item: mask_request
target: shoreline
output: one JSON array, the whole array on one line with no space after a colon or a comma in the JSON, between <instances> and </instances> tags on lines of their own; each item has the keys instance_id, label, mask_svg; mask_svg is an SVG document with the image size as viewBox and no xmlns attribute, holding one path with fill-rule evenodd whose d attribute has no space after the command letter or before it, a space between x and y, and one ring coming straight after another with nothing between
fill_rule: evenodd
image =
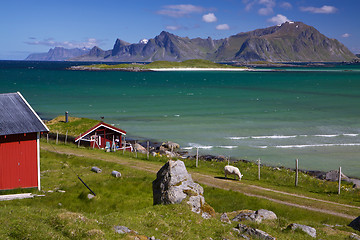
<instances>
[{"instance_id":1,"label":"shoreline","mask_svg":"<svg viewBox=\"0 0 360 240\"><path fill-rule=\"evenodd\" d=\"M86 71L114 71L135 72L157 72L178 71L228 71L232 72L241 71L256 71L255 69L249 68L196 68L198 67L190 68L151 68L147 69L135 67L133 68L101 68L97 67L77 66L72 66L68 68L67 69L67 70Z\"/></svg>"},{"instance_id":2,"label":"shoreline","mask_svg":"<svg viewBox=\"0 0 360 240\"><path fill-rule=\"evenodd\" d=\"M253 69L247 68L154 68L149 70L153 71L254 71Z\"/></svg>"}]
</instances>

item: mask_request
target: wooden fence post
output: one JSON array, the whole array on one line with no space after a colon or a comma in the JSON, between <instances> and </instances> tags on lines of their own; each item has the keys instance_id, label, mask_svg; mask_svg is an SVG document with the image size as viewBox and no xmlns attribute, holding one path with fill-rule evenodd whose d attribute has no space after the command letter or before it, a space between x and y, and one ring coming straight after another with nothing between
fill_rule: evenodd
<instances>
[{"instance_id":1,"label":"wooden fence post","mask_svg":"<svg viewBox=\"0 0 360 240\"><path fill-rule=\"evenodd\" d=\"M137 141L135 140L134 148L135 152L135 156L137 159L137 148L136 147Z\"/></svg>"},{"instance_id":2,"label":"wooden fence post","mask_svg":"<svg viewBox=\"0 0 360 240\"><path fill-rule=\"evenodd\" d=\"M260 170L261 162L260 158L257 160L258 164L258 180L260 180Z\"/></svg>"},{"instance_id":3,"label":"wooden fence post","mask_svg":"<svg viewBox=\"0 0 360 240\"><path fill-rule=\"evenodd\" d=\"M80 143L81 139L80 141L81 137L81 133L79 139L78 144L78 148L80 147ZM96 143L96 140L95 141Z\"/></svg>"},{"instance_id":4,"label":"wooden fence post","mask_svg":"<svg viewBox=\"0 0 360 240\"><path fill-rule=\"evenodd\" d=\"M147 158L149 161L149 141L147 141Z\"/></svg>"},{"instance_id":5,"label":"wooden fence post","mask_svg":"<svg viewBox=\"0 0 360 240\"><path fill-rule=\"evenodd\" d=\"M56 144L58 144L58 131L57 133L56 140Z\"/></svg>"},{"instance_id":6,"label":"wooden fence post","mask_svg":"<svg viewBox=\"0 0 360 240\"><path fill-rule=\"evenodd\" d=\"M48 133L47 134L47 144L49 142Z\"/></svg>"},{"instance_id":7,"label":"wooden fence post","mask_svg":"<svg viewBox=\"0 0 360 240\"><path fill-rule=\"evenodd\" d=\"M341 182L341 165L339 168L338 183L338 193L340 196Z\"/></svg>"},{"instance_id":8,"label":"wooden fence post","mask_svg":"<svg viewBox=\"0 0 360 240\"><path fill-rule=\"evenodd\" d=\"M124 141L123 154L124 156L126 145L126 141L124 136Z\"/></svg>"},{"instance_id":9,"label":"wooden fence post","mask_svg":"<svg viewBox=\"0 0 360 240\"><path fill-rule=\"evenodd\" d=\"M199 149L197 146L196 160L196 167L198 167L198 161L199 153Z\"/></svg>"},{"instance_id":10,"label":"wooden fence post","mask_svg":"<svg viewBox=\"0 0 360 240\"><path fill-rule=\"evenodd\" d=\"M298 186L298 159L295 160L296 166L295 181L295 186Z\"/></svg>"},{"instance_id":11,"label":"wooden fence post","mask_svg":"<svg viewBox=\"0 0 360 240\"><path fill-rule=\"evenodd\" d=\"M66 132L65 140L65 144L67 144L68 130Z\"/></svg>"}]
</instances>

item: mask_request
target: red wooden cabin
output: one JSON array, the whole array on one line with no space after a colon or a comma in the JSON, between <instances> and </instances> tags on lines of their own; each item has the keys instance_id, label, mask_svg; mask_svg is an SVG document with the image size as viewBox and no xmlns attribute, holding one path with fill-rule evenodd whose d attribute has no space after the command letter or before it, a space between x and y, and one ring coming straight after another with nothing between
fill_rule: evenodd
<instances>
[{"instance_id":1,"label":"red wooden cabin","mask_svg":"<svg viewBox=\"0 0 360 240\"><path fill-rule=\"evenodd\" d=\"M49 130L36 113L20 93L12 93L0 94L0 190L5 190L19 188L38 188L40 191L40 149L39 144L40 134L43 132L48 132Z\"/></svg>"},{"instance_id":2,"label":"red wooden cabin","mask_svg":"<svg viewBox=\"0 0 360 240\"><path fill-rule=\"evenodd\" d=\"M123 130L103 122L101 122L90 129L76 138L74 142L85 141L90 142L90 146L94 148L105 149L121 150L125 147L126 150L132 151L132 147L129 143L126 147L122 137L126 135L126 131Z\"/></svg>"}]
</instances>

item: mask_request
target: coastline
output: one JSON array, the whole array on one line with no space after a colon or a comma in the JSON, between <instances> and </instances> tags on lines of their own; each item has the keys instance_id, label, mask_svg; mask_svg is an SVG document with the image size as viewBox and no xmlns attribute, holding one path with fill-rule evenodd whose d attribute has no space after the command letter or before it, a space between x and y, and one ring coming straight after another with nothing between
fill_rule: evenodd
<instances>
[{"instance_id":1,"label":"coastline","mask_svg":"<svg viewBox=\"0 0 360 240\"><path fill-rule=\"evenodd\" d=\"M88 71L115 71L136 72L158 72L179 71L227 71L231 72L242 71L256 71L255 69L247 68L195 68L197 67L191 68L149 68L149 69L134 67L136 68L101 68L97 67L77 66L72 66L68 68L67 69L67 70Z\"/></svg>"},{"instance_id":2,"label":"coastline","mask_svg":"<svg viewBox=\"0 0 360 240\"><path fill-rule=\"evenodd\" d=\"M153 71L254 71L254 69L246 68L154 68L149 70Z\"/></svg>"}]
</instances>

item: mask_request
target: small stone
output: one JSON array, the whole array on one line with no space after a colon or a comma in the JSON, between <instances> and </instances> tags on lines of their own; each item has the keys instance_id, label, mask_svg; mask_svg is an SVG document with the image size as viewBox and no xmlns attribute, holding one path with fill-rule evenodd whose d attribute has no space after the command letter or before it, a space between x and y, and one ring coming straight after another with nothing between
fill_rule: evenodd
<instances>
[{"instance_id":1,"label":"small stone","mask_svg":"<svg viewBox=\"0 0 360 240\"><path fill-rule=\"evenodd\" d=\"M46 191L49 193L53 193L55 191L51 190Z\"/></svg>"},{"instance_id":2,"label":"small stone","mask_svg":"<svg viewBox=\"0 0 360 240\"><path fill-rule=\"evenodd\" d=\"M210 219L211 217L211 215L209 213L203 212L201 216L205 219Z\"/></svg>"},{"instance_id":3,"label":"small stone","mask_svg":"<svg viewBox=\"0 0 360 240\"><path fill-rule=\"evenodd\" d=\"M58 192L63 193L67 192L63 190L58 190Z\"/></svg>"},{"instance_id":4,"label":"small stone","mask_svg":"<svg viewBox=\"0 0 360 240\"><path fill-rule=\"evenodd\" d=\"M87 197L89 199L91 199L95 197L93 194L88 194Z\"/></svg>"},{"instance_id":5,"label":"small stone","mask_svg":"<svg viewBox=\"0 0 360 240\"><path fill-rule=\"evenodd\" d=\"M58 203L58 206L62 206L62 203Z\"/></svg>"},{"instance_id":6,"label":"small stone","mask_svg":"<svg viewBox=\"0 0 360 240\"><path fill-rule=\"evenodd\" d=\"M220 216L220 220L221 222L231 224L231 222L226 213L224 213Z\"/></svg>"},{"instance_id":7,"label":"small stone","mask_svg":"<svg viewBox=\"0 0 360 240\"><path fill-rule=\"evenodd\" d=\"M123 234L132 232L135 232L125 226L114 226L114 229L116 233Z\"/></svg>"}]
</instances>

